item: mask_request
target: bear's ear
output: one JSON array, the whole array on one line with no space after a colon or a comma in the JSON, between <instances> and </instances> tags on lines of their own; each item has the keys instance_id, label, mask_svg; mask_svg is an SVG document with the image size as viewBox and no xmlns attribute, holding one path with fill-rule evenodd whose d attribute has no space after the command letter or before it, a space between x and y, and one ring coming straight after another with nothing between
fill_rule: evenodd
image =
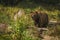
<instances>
[{"instance_id":1,"label":"bear's ear","mask_svg":"<svg viewBox=\"0 0 60 40\"><path fill-rule=\"evenodd\" d=\"M36 10L35 13L38 13Z\"/></svg>"},{"instance_id":2,"label":"bear's ear","mask_svg":"<svg viewBox=\"0 0 60 40\"><path fill-rule=\"evenodd\" d=\"M32 10L30 13L34 13Z\"/></svg>"},{"instance_id":3,"label":"bear's ear","mask_svg":"<svg viewBox=\"0 0 60 40\"><path fill-rule=\"evenodd\" d=\"M31 11L30 15L32 18L33 13Z\"/></svg>"}]
</instances>

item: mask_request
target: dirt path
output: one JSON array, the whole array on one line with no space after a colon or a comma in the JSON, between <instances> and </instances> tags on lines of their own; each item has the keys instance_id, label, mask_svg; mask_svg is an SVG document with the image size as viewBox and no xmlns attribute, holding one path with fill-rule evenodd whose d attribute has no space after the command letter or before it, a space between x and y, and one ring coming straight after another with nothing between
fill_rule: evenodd
<instances>
[{"instance_id":1,"label":"dirt path","mask_svg":"<svg viewBox=\"0 0 60 40\"><path fill-rule=\"evenodd\" d=\"M59 40L58 37L55 37L46 35L45 34L44 39L41 40Z\"/></svg>"},{"instance_id":2,"label":"dirt path","mask_svg":"<svg viewBox=\"0 0 60 40\"><path fill-rule=\"evenodd\" d=\"M45 38L43 39L41 40L50 40L51 38L51 37L47 35L43 37Z\"/></svg>"},{"instance_id":3,"label":"dirt path","mask_svg":"<svg viewBox=\"0 0 60 40\"><path fill-rule=\"evenodd\" d=\"M29 32L32 31L31 33L34 37L38 37L42 29L43 31L43 33L39 36L43 37L43 39L41 38L43 40L59 40L58 35L57 37L51 36L49 36L49 32L50 33L48 29L44 28L40 28L34 27L29 27L28 30Z\"/></svg>"}]
</instances>

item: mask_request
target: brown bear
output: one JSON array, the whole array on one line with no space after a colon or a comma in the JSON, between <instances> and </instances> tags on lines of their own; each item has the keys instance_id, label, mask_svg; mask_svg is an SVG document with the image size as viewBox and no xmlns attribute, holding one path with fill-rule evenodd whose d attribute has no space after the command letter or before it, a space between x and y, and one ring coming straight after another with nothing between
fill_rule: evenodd
<instances>
[{"instance_id":1,"label":"brown bear","mask_svg":"<svg viewBox=\"0 0 60 40\"><path fill-rule=\"evenodd\" d=\"M49 20L48 22L48 15L46 13L38 11L33 11L35 12L31 12L31 16L34 22L35 26L39 27L40 28L46 28L48 24Z\"/></svg>"}]
</instances>

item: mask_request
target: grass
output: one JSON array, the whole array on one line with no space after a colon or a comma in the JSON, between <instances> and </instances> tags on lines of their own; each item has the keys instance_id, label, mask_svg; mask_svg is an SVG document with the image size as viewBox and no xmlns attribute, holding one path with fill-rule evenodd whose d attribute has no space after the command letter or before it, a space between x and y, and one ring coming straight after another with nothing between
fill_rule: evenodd
<instances>
[{"instance_id":1,"label":"grass","mask_svg":"<svg viewBox=\"0 0 60 40\"><path fill-rule=\"evenodd\" d=\"M35 38L34 35L32 36L32 32L33 32L33 30L31 31L31 30L26 30L27 27L31 27L31 26L34 26L33 20L31 19L30 14L30 12L35 10L40 10L47 13L49 17L49 20L56 20L60 18L58 15L59 12L60 12L60 10L57 9L55 9L55 7L52 9L52 7L50 6L45 7L46 5L44 6L44 5L38 5L38 4L30 3L28 4L27 3L25 4L25 3L18 4L17 6L14 6L15 7L3 6L3 5L0 5L0 23L7 23L7 24L10 24L8 25L9 30L11 32L8 33L3 35L1 34L0 36L0 40L41 40L39 38ZM15 21L14 20L13 18L14 18L14 15L17 13L18 10L23 9L25 11L25 14L19 18L18 20ZM59 25L58 28L57 28L58 30L57 31L60 32ZM24 4L24 5L23 5ZM33 4L34 4L34 5ZM10 30L11 30L11 31ZM55 32L56 33L56 32ZM58 33L57 34L58 34ZM60 35L60 34L59 34Z\"/></svg>"}]
</instances>

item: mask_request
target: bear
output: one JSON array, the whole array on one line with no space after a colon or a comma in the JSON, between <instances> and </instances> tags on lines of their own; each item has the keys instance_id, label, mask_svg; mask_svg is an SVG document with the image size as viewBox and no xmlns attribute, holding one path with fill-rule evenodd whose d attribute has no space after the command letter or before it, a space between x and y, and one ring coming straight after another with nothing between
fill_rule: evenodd
<instances>
[{"instance_id":1,"label":"bear","mask_svg":"<svg viewBox=\"0 0 60 40\"><path fill-rule=\"evenodd\" d=\"M39 11L33 11L35 12L31 12L31 16L34 22L35 26L39 27L40 28L46 28L48 24L49 20L48 22L48 17L47 13L46 13Z\"/></svg>"}]
</instances>

